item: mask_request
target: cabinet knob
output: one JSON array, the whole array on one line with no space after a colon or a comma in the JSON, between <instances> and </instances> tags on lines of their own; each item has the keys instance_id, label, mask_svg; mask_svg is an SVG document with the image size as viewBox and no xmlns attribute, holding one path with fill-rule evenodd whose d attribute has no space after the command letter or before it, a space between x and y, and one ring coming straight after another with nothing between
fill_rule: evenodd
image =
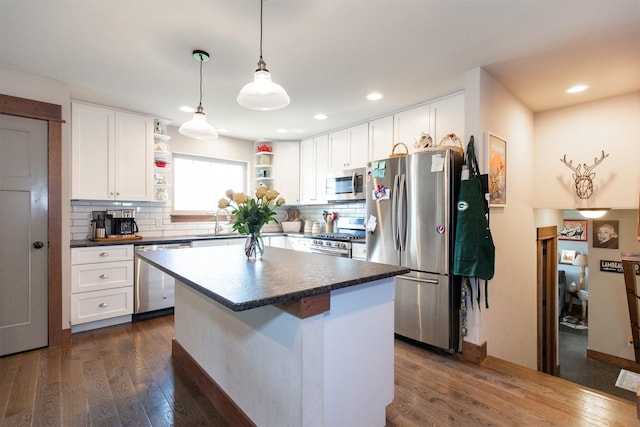
<instances>
[{"instance_id":1,"label":"cabinet knob","mask_svg":"<svg viewBox=\"0 0 640 427\"><path fill-rule=\"evenodd\" d=\"M99 307L103 308L108 307L108 303L102 302L104 303L100 303L99 306Z\"/></svg>"},{"instance_id":2,"label":"cabinet knob","mask_svg":"<svg viewBox=\"0 0 640 427\"><path fill-rule=\"evenodd\" d=\"M98 256L102 257L106 257L109 256L109 253L107 252L103 252Z\"/></svg>"},{"instance_id":3,"label":"cabinet knob","mask_svg":"<svg viewBox=\"0 0 640 427\"><path fill-rule=\"evenodd\" d=\"M35 241L37 242L34 242L32 246L33 246L34 249L40 249L44 247L44 243L40 241Z\"/></svg>"},{"instance_id":4,"label":"cabinet knob","mask_svg":"<svg viewBox=\"0 0 640 427\"><path fill-rule=\"evenodd\" d=\"M104 273L99 276L101 279L105 279L109 278L109 275L105 273Z\"/></svg>"}]
</instances>

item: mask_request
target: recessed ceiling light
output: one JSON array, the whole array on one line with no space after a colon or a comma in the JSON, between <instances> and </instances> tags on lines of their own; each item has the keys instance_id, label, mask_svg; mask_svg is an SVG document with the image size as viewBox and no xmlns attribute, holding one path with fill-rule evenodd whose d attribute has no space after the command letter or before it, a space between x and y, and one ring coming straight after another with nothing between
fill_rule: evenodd
<instances>
[{"instance_id":1,"label":"recessed ceiling light","mask_svg":"<svg viewBox=\"0 0 640 427\"><path fill-rule=\"evenodd\" d=\"M286 129L277 129L276 132L279 133L283 134L288 132L288 130Z\"/></svg>"},{"instance_id":2,"label":"recessed ceiling light","mask_svg":"<svg viewBox=\"0 0 640 427\"><path fill-rule=\"evenodd\" d=\"M323 120L327 119L328 116L324 114L320 113L313 115L313 117L314 119L319 120Z\"/></svg>"},{"instance_id":3,"label":"recessed ceiling light","mask_svg":"<svg viewBox=\"0 0 640 427\"><path fill-rule=\"evenodd\" d=\"M186 106L183 106L179 107L179 110L183 112L190 113L194 113L195 111L196 110L192 107Z\"/></svg>"},{"instance_id":4,"label":"recessed ceiling light","mask_svg":"<svg viewBox=\"0 0 640 427\"><path fill-rule=\"evenodd\" d=\"M374 101L379 100L383 98L383 95L380 93L374 92L367 95L366 94L366 99L369 100Z\"/></svg>"},{"instance_id":5,"label":"recessed ceiling light","mask_svg":"<svg viewBox=\"0 0 640 427\"><path fill-rule=\"evenodd\" d=\"M565 91L568 93L571 94L579 93L584 91L588 89L590 87L587 85L577 85L572 87L571 87Z\"/></svg>"}]
</instances>

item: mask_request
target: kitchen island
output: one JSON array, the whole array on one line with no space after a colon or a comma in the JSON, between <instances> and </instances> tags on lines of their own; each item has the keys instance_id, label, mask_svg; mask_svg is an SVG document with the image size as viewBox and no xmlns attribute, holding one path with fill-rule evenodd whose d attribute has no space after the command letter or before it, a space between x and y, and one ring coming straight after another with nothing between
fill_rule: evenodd
<instances>
[{"instance_id":1,"label":"kitchen island","mask_svg":"<svg viewBox=\"0 0 640 427\"><path fill-rule=\"evenodd\" d=\"M385 408L393 399L393 276L408 272L406 268L268 247L263 260L247 261L241 248L208 247L150 252L139 254L154 265L176 278L174 360L187 368L201 388L227 416L234 420L233 425L286 426L385 426Z\"/></svg>"}]
</instances>

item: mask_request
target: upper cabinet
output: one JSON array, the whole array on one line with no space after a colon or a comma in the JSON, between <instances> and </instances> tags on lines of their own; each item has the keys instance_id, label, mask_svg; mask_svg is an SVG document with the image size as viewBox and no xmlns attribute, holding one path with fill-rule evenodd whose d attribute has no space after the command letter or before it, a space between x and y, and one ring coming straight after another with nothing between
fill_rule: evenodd
<instances>
[{"instance_id":1,"label":"upper cabinet","mask_svg":"<svg viewBox=\"0 0 640 427\"><path fill-rule=\"evenodd\" d=\"M302 140L300 144L300 202L309 204L326 202L326 177L328 170L328 135L323 135L318 137Z\"/></svg>"},{"instance_id":2,"label":"upper cabinet","mask_svg":"<svg viewBox=\"0 0 640 427\"><path fill-rule=\"evenodd\" d=\"M432 136L434 143L439 143L447 134L454 133L464 142L465 137L465 115L464 94L459 94L438 100L431 103L431 121L432 123L430 136Z\"/></svg>"},{"instance_id":3,"label":"upper cabinet","mask_svg":"<svg viewBox=\"0 0 640 427\"><path fill-rule=\"evenodd\" d=\"M414 143L420 134L427 133L432 137L433 144L437 145L447 134L455 133L461 139L465 138L464 94L460 93L455 95L440 99L397 113L393 115L393 143L402 142L406 144L410 153L415 151ZM388 119L384 118L377 121Z\"/></svg>"},{"instance_id":4,"label":"upper cabinet","mask_svg":"<svg viewBox=\"0 0 640 427\"><path fill-rule=\"evenodd\" d=\"M151 117L78 102L72 102L72 187L71 198L76 199L148 201L153 199L153 176L152 163L154 122Z\"/></svg>"},{"instance_id":5,"label":"upper cabinet","mask_svg":"<svg viewBox=\"0 0 640 427\"><path fill-rule=\"evenodd\" d=\"M276 188L287 204L298 204L300 201L300 170L299 166L300 160L300 145L296 142L276 141L274 145L275 156L274 161L274 170L275 184Z\"/></svg>"},{"instance_id":6,"label":"upper cabinet","mask_svg":"<svg viewBox=\"0 0 640 427\"><path fill-rule=\"evenodd\" d=\"M430 104L425 104L394 114L394 143L401 142L405 143L411 152L416 138L420 133L426 133L431 134L430 108Z\"/></svg>"},{"instance_id":7,"label":"upper cabinet","mask_svg":"<svg viewBox=\"0 0 640 427\"><path fill-rule=\"evenodd\" d=\"M329 167L331 171L339 171L361 167L365 167L368 160L369 134L369 128L367 123L362 124L338 131L329 134L329 158L330 162Z\"/></svg>"},{"instance_id":8,"label":"upper cabinet","mask_svg":"<svg viewBox=\"0 0 640 427\"><path fill-rule=\"evenodd\" d=\"M393 115L385 117L369 122L369 161L371 161L388 158L392 151L394 143L393 124Z\"/></svg>"}]
</instances>

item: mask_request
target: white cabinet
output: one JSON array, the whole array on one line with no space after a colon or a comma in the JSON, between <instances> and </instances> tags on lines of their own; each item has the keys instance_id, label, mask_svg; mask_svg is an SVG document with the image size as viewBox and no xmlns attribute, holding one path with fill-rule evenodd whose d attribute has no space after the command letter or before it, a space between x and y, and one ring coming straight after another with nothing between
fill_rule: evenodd
<instances>
[{"instance_id":1,"label":"white cabinet","mask_svg":"<svg viewBox=\"0 0 640 427\"><path fill-rule=\"evenodd\" d=\"M465 115L464 94L460 93L455 95L440 99L394 114L393 133L393 142L405 142L410 152L415 152L414 143L419 135L424 132L428 133L433 139L433 144L438 144L447 134L454 133L461 139L465 139Z\"/></svg>"},{"instance_id":2,"label":"white cabinet","mask_svg":"<svg viewBox=\"0 0 640 427\"><path fill-rule=\"evenodd\" d=\"M322 203L326 202L326 177L328 170L328 135L322 135L322 136L301 141L300 146L300 190L301 192L300 203Z\"/></svg>"},{"instance_id":3,"label":"white cabinet","mask_svg":"<svg viewBox=\"0 0 640 427\"><path fill-rule=\"evenodd\" d=\"M368 159L369 131L368 124L367 123L334 132L329 135L329 147L330 171L339 171L366 166Z\"/></svg>"},{"instance_id":4,"label":"white cabinet","mask_svg":"<svg viewBox=\"0 0 640 427\"><path fill-rule=\"evenodd\" d=\"M71 325L77 325L117 318L129 315L112 324L130 321L133 310L133 286L134 278L133 245L114 245L106 246L75 248L71 248ZM99 324L94 327L107 326L104 324Z\"/></svg>"},{"instance_id":5,"label":"white cabinet","mask_svg":"<svg viewBox=\"0 0 640 427\"><path fill-rule=\"evenodd\" d=\"M286 236L269 236L265 238L264 239L265 246L284 248L286 247Z\"/></svg>"},{"instance_id":6,"label":"white cabinet","mask_svg":"<svg viewBox=\"0 0 640 427\"><path fill-rule=\"evenodd\" d=\"M294 204L298 204L300 200L300 146L298 142L292 142L278 141L274 143L274 150L275 154L273 174L275 179L274 183L275 187L288 205Z\"/></svg>"},{"instance_id":7,"label":"white cabinet","mask_svg":"<svg viewBox=\"0 0 640 427\"><path fill-rule=\"evenodd\" d=\"M222 238L203 240L196 240L192 241L191 245L195 248L202 247L225 246L234 245L244 245L246 238L240 237L235 237L233 238Z\"/></svg>"},{"instance_id":8,"label":"white cabinet","mask_svg":"<svg viewBox=\"0 0 640 427\"><path fill-rule=\"evenodd\" d=\"M152 179L153 119L147 116L115 110L95 105L72 102L72 199L152 201L153 192Z\"/></svg>"},{"instance_id":9,"label":"white cabinet","mask_svg":"<svg viewBox=\"0 0 640 427\"><path fill-rule=\"evenodd\" d=\"M367 256L366 245L365 243L354 243L356 242L352 243L352 258L354 259L367 260Z\"/></svg>"},{"instance_id":10,"label":"white cabinet","mask_svg":"<svg viewBox=\"0 0 640 427\"><path fill-rule=\"evenodd\" d=\"M393 125L393 115L392 115L369 122L369 161L370 161L388 158L392 151L394 142Z\"/></svg>"},{"instance_id":11,"label":"white cabinet","mask_svg":"<svg viewBox=\"0 0 640 427\"><path fill-rule=\"evenodd\" d=\"M431 135L430 104L424 104L414 108L394 114L394 143L401 142L406 144L410 152L413 152L413 144L419 134L425 132Z\"/></svg>"},{"instance_id":12,"label":"white cabinet","mask_svg":"<svg viewBox=\"0 0 640 427\"><path fill-rule=\"evenodd\" d=\"M312 240L308 238L304 237L286 236L285 248L288 249L305 252L311 252L311 244Z\"/></svg>"},{"instance_id":13,"label":"white cabinet","mask_svg":"<svg viewBox=\"0 0 640 427\"><path fill-rule=\"evenodd\" d=\"M447 134L454 133L464 142L465 136L465 116L464 93L455 95L435 101L431 105L431 121L432 119L431 133L434 143L439 143Z\"/></svg>"}]
</instances>

